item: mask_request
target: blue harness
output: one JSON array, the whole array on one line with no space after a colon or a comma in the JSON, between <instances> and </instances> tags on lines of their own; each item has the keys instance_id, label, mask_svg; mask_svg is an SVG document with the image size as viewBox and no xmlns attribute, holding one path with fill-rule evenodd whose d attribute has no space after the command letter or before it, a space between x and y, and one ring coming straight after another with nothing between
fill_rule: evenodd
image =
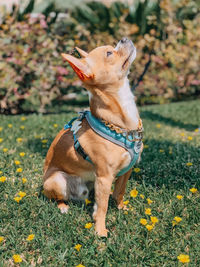
<instances>
[{"instance_id":1,"label":"blue harness","mask_svg":"<svg viewBox=\"0 0 200 267\"><path fill-rule=\"evenodd\" d=\"M124 174L134 166L139 157L139 153L141 148L142 142L142 130L143 132L142 125L140 129L131 131L127 131L109 124L93 116L90 111L85 111L80 113L80 116L72 119L69 123L64 126L64 129L71 129L73 134L74 142L74 146L76 150L84 159L93 164L89 156L87 155L79 142L76 134L81 127L82 120L85 118L90 126L93 130L95 132L99 135L108 140L126 149L129 153L131 157L131 161L128 166L122 169L116 176L120 176ZM119 131L115 129L121 129Z\"/></svg>"}]
</instances>

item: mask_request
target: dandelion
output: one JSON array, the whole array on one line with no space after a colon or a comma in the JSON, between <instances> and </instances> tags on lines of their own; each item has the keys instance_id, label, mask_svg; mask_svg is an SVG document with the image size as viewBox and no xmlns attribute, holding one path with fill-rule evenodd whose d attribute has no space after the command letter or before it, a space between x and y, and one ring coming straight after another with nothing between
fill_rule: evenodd
<instances>
[{"instance_id":1,"label":"dandelion","mask_svg":"<svg viewBox=\"0 0 200 267\"><path fill-rule=\"evenodd\" d=\"M47 139L43 139L41 142L44 144L45 144L49 141Z\"/></svg>"},{"instance_id":2,"label":"dandelion","mask_svg":"<svg viewBox=\"0 0 200 267\"><path fill-rule=\"evenodd\" d=\"M173 218L175 219L174 220L178 223L182 221L182 218L177 216Z\"/></svg>"},{"instance_id":3,"label":"dandelion","mask_svg":"<svg viewBox=\"0 0 200 267\"><path fill-rule=\"evenodd\" d=\"M198 191L197 188L192 188L191 187L190 192L195 193Z\"/></svg>"},{"instance_id":4,"label":"dandelion","mask_svg":"<svg viewBox=\"0 0 200 267\"><path fill-rule=\"evenodd\" d=\"M22 200L22 197L15 197L14 199L17 203L21 202L19 201Z\"/></svg>"},{"instance_id":5,"label":"dandelion","mask_svg":"<svg viewBox=\"0 0 200 267\"><path fill-rule=\"evenodd\" d=\"M83 246L81 244L77 244L77 246L76 244L74 248L79 252L81 247Z\"/></svg>"},{"instance_id":6,"label":"dandelion","mask_svg":"<svg viewBox=\"0 0 200 267\"><path fill-rule=\"evenodd\" d=\"M25 154L24 152L20 152L19 154L22 158L23 156L24 158Z\"/></svg>"},{"instance_id":7,"label":"dandelion","mask_svg":"<svg viewBox=\"0 0 200 267\"><path fill-rule=\"evenodd\" d=\"M147 215L151 215L151 209L149 208L145 208L145 214Z\"/></svg>"},{"instance_id":8,"label":"dandelion","mask_svg":"<svg viewBox=\"0 0 200 267\"><path fill-rule=\"evenodd\" d=\"M151 231L154 227L154 225L151 225L147 224L146 227L148 231Z\"/></svg>"},{"instance_id":9,"label":"dandelion","mask_svg":"<svg viewBox=\"0 0 200 267\"><path fill-rule=\"evenodd\" d=\"M86 198L85 201L86 206L87 205L91 203L91 200L90 200Z\"/></svg>"},{"instance_id":10,"label":"dandelion","mask_svg":"<svg viewBox=\"0 0 200 267\"><path fill-rule=\"evenodd\" d=\"M26 193L21 191L17 194L22 198L26 196Z\"/></svg>"},{"instance_id":11,"label":"dandelion","mask_svg":"<svg viewBox=\"0 0 200 267\"><path fill-rule=\"evenodd\" d=\"M0 127L0 133L3 129L3 127Z\"/></svg>"},{"instance_id":12,"label":"dandelion","mask_svg":"<svg viewBox=\"0 0 200 267\"><path fill-rule=\"evenodd\" d=\"M188 162L187 161L186 166L192 166L194 164L190 162Z\"/></svg>"},{"instance_id":13,"label":"dandelion","mask_svg":"<svg viewBox=\"0 0 200 267\"><path fill-rule=\"evenodd\" d=\"M147 220L142 218L141 220L140 218L140 222L142 225L146 225L147 224Z\"/></svg>"},{"instance_id":14,"label":"dandelion","mask_svg":"<svg viewBox=\"0 0 200 267\"><path fill-rule=\"evenodd\" d=\"M4 183L5 182L7 178L5 176L1 176L0 178L0 182Z\"/></svg>"},{"instance_id":15,"label":"dandelion","mask_svg":"<svg viewBox=\"0 0 200 267\"><path fill-rule=\"evenodd\" d=\"M14 162L16 165L19 165L21 162L17 160Z\"/></svg>"},{"instance_id":16,"label":"dandelion","mask_svg":"<svg viewBox=\"0 0 200 267\"><path fill-rule=\"evenodd\" d=\"M144 147L146 150L149 146L150 145L144 145Z\"/></svg>"},{"instance_id":17,"label":"dandelion","mask_svg":"<svg viewBox=\"0 0 200 267\"><path fill-rule=\"evenodd\" d=\"M151 216L150 218L152 223L154 224L159 222L157 221L159 221L157 217Z\"/></svg>"},{"instance_id":18,"label":"dandelion","mask_svg":"<svg viewBox=\"0 0 200 267\"><path fill-rule=\"evenodd\" d=\"M184 263L189 263L190 261L189 255L181 254L176 258L181 262Z\"/></svg>"},{"instance_id":19,"label":"dandelion","mask_svg":"<svg viewBox=\"0 0 200 267\"><path fill-rule=\"evenodd\" d=\"M182 132L180 134L182 137L186 135L184 134L186 133Z\"/></svg>"},{"instance_id":20,"label":"dandelion","mask_svg":"<svg viewBox=\"0 0 200 267\"><path fill-rule=\"evenodd\" d=\"M200 129L198 128L197 128L193 131L197 133L198 133Z\"/></svg>"},{"instance_id":21,"label":"dandelion","mask_svg":"<svg viewBox=\"0 0 200 267\"><path fill-rule=\"evenodd\" d=\"M8 124L8 128L12 128L12 124Z\"/></svg>"},{"instance_id":22,"label":"dandelion","mask_svg":"<svg viewBox=\"0 0 200 267\"><path fill-rule=\"evenodd\" d=\"M132 191L131 189L130 196L136 198L138 194L138 191L136 189L133 189Z\"/></svg>"},{"instance_id":23,"label":"dandelion","mask_svg":"<svg viewBox=\"0 0 200 267\"><path fill-rule=\"evenodd\" d=\"M85 226L86 229L90 229L93 225L92 223L86 223Z\"/></svg>"},{"instance_id":24,"label":"dandelion","mask_svg":"<svg viewBox=\"0 0 200 267\"><path fill-rule=\"evenodd\" d=\"M175 197L179 200L180 200L184 197L182 195L178 195Z\"/></svg>"},{"instance_id":25,"label":"dandelion","mask_svg":"<svg viewBox=\"0 0 200 267\"><path fill-rule=\"evenodd\" d=\"M162 149L159 150L160 153L164 153L164 150Z\"/></svg>"},{"instance_id":26,"label":"dandelion","mask_svg":"<svg viewBox=\"0 0 200 267\"><path fill-rule=\"evenodd\" d=\"M32 241L35 237L35 235L34 234L30 234L26 239L28 241Z\"/></svg>"},{"instance_id":27,"label":"dandelion","mask_svg":"<svg viewBox=\"0 0 200 267\"><path fill-rule=\"evenodd\" d=\"M8 148L3 148L3 152L7 152L8 150Z\"/></svg>"},{"instance_id":28,"label":"dandelion","mask_svg":"<svg viewBox=\"0 0 200 267\"><path fill-rule=\"evenodd\" d=\"M140 196L143 200L144 199L144 195L142 194L140 194Z\"/></svg>"},{"instance_id":29,"label":"dandelion","mask_svg":"<svg viewBox=\"0 0 200 267\"><path fill-rule=\"evenodd\" d=\"M26 117L21 117L21 121L25 121L26 119Z\"/></svg>"},{"instance_id":30,"label":"dandelion","mask_svg":"<svg viewBox=\"0 0 200 267\"><path fill-rule=\"evenodd\" d=\"M58 124L53 124L53 127L56 128L58 127Z\"/></svg>"},{"instance_id":31,"label":"dandelion","mask_svg":"<svg viewBox=\"0 0 200 267\"><path fill-rule=\"evenodd\" d=\"M14 256L13 254L13 259L15 263L19 263L22 262L22 259L20 255L16 254Z\"/></svg>"},{"instance_id":32,"label":"dandelion","mask_svg":"<svg viewBox=\"0 0 200 267\"><path fill-rule=\"evenodd\" d=\"M128 213L128 211L124 211L124 214L127 215Z\"/></svg>"},{"instance_id":33,"label":"dandelion","mask_svg":"<svg viewBox=\"0 0 200 267\"><path fill-rule=\"evenodd\" d=\"M128 205L129 201L130 200L127 200L123 202L124 205Z\"/></svg>"},{"instance_id":34,"label":"dandelion","mask_svg":"<svg viewBox=\"0 0 200 267\"><path fill-rule=\"evenodd\" d=\"M22 183L25 184L27 181L27 179L23 177L22 179Z\"/></svg>"},{"instance_id":35,"label":"dandelion","mask_svg":"<svg viewBox=\"0 0 200 267\"><path fill-rule=\"evenodd\" d=\"M20 173L24 170L21 168L17 168L16 172L19 173Z\"/></svg>"},{"instance_id":36,"label":"dandelion","mask_svg":"<svg viewBox=\"0 0 200 267\"><path fill-rule=\"evenodd\" d=\"M24 130L25 128L26 127L22 125L21 124L20 129Z\"/></svg>"},{"instance_id":37,"label":"dandelion","mask_svg":"<svg viewBox=\"0 0 200 267\"><path fill-rule=\"evenodd\" d=\"M158 128L161 128L161 124L156 124L157 129Z\"/></svg>"},{"instance_id":38,"label":"dandelion","mask_svg":"<svg viewBox=\"0 0 200 267\"><path fill-rule=\"evenodd\" d=\"M4 237L2 236L0 236L0 243L4 241Z\"/></svg>"},{"instance_id":39,"label":"dandelion","mask_svg":"<svg viewBox=\"0 0 200 267\"><path fill-rule=\"evenodd\" d=\"M16 139L18 143L22 142L23 140L23 139L19 137L19 138Z\"/></svg>"},{"instance_id":40,"label":"dandelion","mask_svg":"<svg viewBox=\"0 0 200 267\"><path fill-rule=\"evenodd\" d=\"M76 265L76 267L85 267L85 266L81 264L77 264L79 265Z\"/></svg>"},{"instance_id":41,"label":"dandelion","mask_svg":"<svg viewBox=\"0 0 200 267\"><path fill-rule=\"evenodd\" d=\"M0 138L0 143L4 142L3 141L3 138Z\"/></svg>"},{"instance_id":42,"label":"dandelion","mask_svg":"<svg viewBox=\"0 0 200 267\"><path fill-rule=\"evenodd\" d=\"M4 172L0 171L0 175L1 174Z\"/></svg>"},{"instance_id":43,"label":"dandelion","mask_svg":"<svg viewBox=\"0 0 200 267\"><path fill-rule=\"evenodd\" d=\"M136 173L140 172L140 168L134 168L134 172Z\"/></svg>"},{"instance_id":44,"label":"dandelion","mask_svg":"<svg viewBox=\"0 0 200 267\"><path fill-rule=\"evenodd\" d=\"M153 201L149 198L147 198L147 201L149 205L151 205Z\"/></svg>"},{"instance_id":45,"label":"dandelion","mask_svg":"<svg viewBox=\"0 0 200 267\"><path fill-rule=\"evenodd\" d=\"M189 135L187 139L190 141L194 138L190 136Z\"/></svg>"}]
</instances>

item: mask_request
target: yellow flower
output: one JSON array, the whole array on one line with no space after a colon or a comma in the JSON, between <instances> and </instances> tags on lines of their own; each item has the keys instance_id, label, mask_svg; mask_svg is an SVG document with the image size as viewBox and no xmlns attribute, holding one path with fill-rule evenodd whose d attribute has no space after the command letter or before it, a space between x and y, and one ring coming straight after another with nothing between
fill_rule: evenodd
<instances>
[{"instance_id":1,"label":"yellow flower","mask_svg":"<svg viewBox=\"0 0 200 267\"><path fill-rule=\"evenodd\" d=\"M24 130L25 128L26 127L22 125L21 127L20 125L20 129Z\"/></svg>"},{"instance_id":2,"label":"yellow flower","mask_svg":"<svg viewBox=\"0 0 200 267\"><path fill-rule=\"evenodd\" d=\"M21 164L20 163L20 161L16 160L15 163L17 165Z\"/></svg>"},{"instance_id":3,"label":"yellow flower","mask_svg":"<svg viewBox=\"0 0 200 267\"><path fill-rule=\"evenodd\" d=\"M16 139L18 143L22 142L24 140L22 138L18 138Z\"/></svg>"},{"instance_id":4,"label":"yellow flower","mask_svg":"<svg viewBox=\"0 0 200 267\"><path fill-rule=\"evenodd\" d=\"M144 195L142 194L140 194L140 196L143 200L144 199Z\"/></svg>"},{"instance_id":5,"label":"yellow flower","mask_svg":"<svg viewBox=\"0 0 200 267\"><path fill-rule=\"evenodd\" d=\"M55 124L53 125L55 129L56 128L58 127L58 124Z\"/></svg>"},{"instance_id":6,"label":"yellow flower","mask_svg":"<svg viewBox=\"0 0 200 267\"><path fill-rule=\"evenodd\" d=\"M127 215L128 213L128 211L124 211L124 214Z\"/></svg>"},{"instance_id":7,"label":"yellow flower","mask_svg":"<svg viewBox=\"0 0 200 267\"><path fill-rule=\"evenodd\" d=\"M22 198L23 197L15 197L14 199L18 204Z\"/></svg>"},{"instance_id":8,"label":"yellow flower","mask_svg":"<svg viewBox=\"0 0 200 267\"><path fill-rule=\"evenodd\" d=\"M157 217L151 216L150 218L152 223L154 224L159 222L157 221L159 221Z\"/></svg>"},{"instance_id":9,"label":"yellow flower","mask_svg":"<svg viewBox=\"0 0 200 267\"><path fill-rule=\"evenodd\" d=\"M0 236L0 244L3 240L4 242L4 237L2 236Z\"/></svg>"},{"instance_id":10,"label":"yellow flower","mask_svg":"<svg viewBox=\"0 0 200 267\"><path fill-rule=\"evenodd\" d=\"M149 205L152 204L153 201L149 198L147 198L147 201Z\"/></svg>"},{"instance_id":11,"label":"yellow flower","mask_svg":"<svg viewBox=\"0 0 200 267\"><path fill-rule=\"evenodd\" d=\"M26 119L26 117L21 117L21 121L25 121Z\"/></svg>"},{"instance_id":12,"label":"yellow flower","mask_svg":"<svg viewBox=\"0 0 200 267\"><path fill-rule=\"evenodd\" d=\"M151 209L149 208L145 208L145 214L147 215L151 215Z\"/></svg>"},{"instance_id":13,"label":"yellow flower","mask_svg":"<svg viewBox=\"0 0 200 267\"><path fill-rule=\"evenodd\" d=\"M23 156L24 158L25 154L24 152L20 152L19 154L22 158Z\"/></svg>"},{"instance_id":14,"label":"yellow flower","mask_svg":"<svg viewBox=\"0 0 200 267\"><path fill-rule=\"evenodd\" d=\"M197 188L192 188L191 187L190 192L195 193L198 191Z\"/></svg>"},{"instance_id":15,"label":"yellow flower","mask_svg":"<svg viewBox=\"0 0 200 267\"><path fill-rule=\"evenodd\" d=\"M0 175L1 174L4 172L0 171Z\"/></svg>"},{"instance_id":16,"label":"yellow flower","mask_svg":"<svg viewBox=\"0 0 200 267\"><path fill-rule=\"evenodd\" d=\"M123 201L124 206L125 205L128 205L129 201L130 200L125 200L127 201Z\"/></svg>"},{"instance_id":17,"label":"yellow flower","mask_svg":"<svg viewBox=\"0 0 200 267\"><path fill-rule=\"evenodd\" d=\"M198 128L193 131L195 132L199 132L199 128Z\"/></svg>"},{"instance_id":18,"label":"yellow flower","mask_svg":"<svg viewBox=\"0 0 200 267\"><path fill-rule=\"evenodd\" d=\"M8 148L3 148L3 152L7 152L8 150Z\"/></svg>"},{"instance_id":19,"label":"yellow flower","mask_svg":"<svg viewBox=\"0 0 200 267\"><path fill-rule=\"evenodd\" d=\"M93 225L92 223L86 223L85 226L86 229L90 229Z\"/></svg>"},{"instance_id":20,"label":"yellow flower","mask_svg":"<svg viewBox=\"0 0 200 267\"><path fill-rule=\"evenodd\" d=\"M22 183L25 184L27 181L27 179L23 177L22 179Z\"/></svg>"},{"instance_id":21,"label":"yellow flower","mask_svg":"<svg viewBox=\"0 0 200 267\"><path fill-rule=\"evenodd\" d=\"M156 127L159 128L161 127L161 124L156 124Z\"/></svg>"},{"instance_id":22,"label":"yellow flower","mask_svg":"<svg viewBox=\"0 0 200 267\"><path fill-rule=\"evenodd\" d=\"M19 173L20 173L24 170L21 168L17 168L16 172Z\"/></svg>"},{"instance_id":23,"label":"yellow flower","mask_svg":"<svg viewBox=\"0 0 200 267\"><path fill-rule=\"evenodd\" d=\"M0 143L4 142L3 141L3 138L0 138Z\"/></svg>"},{"instance_id":24,"label":"yellow flower","mask_svg":"<svg viewBox=\"0 0 200 267\"><path fill-rule=\"evenodd\" d=\"M26 240L28 241L32 241L35 237L35 235L34 234L30 234L27 238Z\"/></svg>"},{"instance_id":25,"label":"yellow flower","mask_svg":"<svg viewBox=\"0 0 200 267\"><path fill-rule=\"evenodd\" d=\"M8 124L8 127L11 128L12 128L12 124Z\"/></svg>"},{"instance_id":26,"label":"yellow flower","mask_svg":"<svg viewBox=\"0 0 200 267\"><path fill-rule=\"evenodd\" d=\"M190 141L194 138L190 136L189 135L187 139Z\"/></svg>"},{"instance_id":27,"label":"yellow flower","mask_svg":"<svg viewBox=\"0 0 200 267\"><path fill-rule=\"evenodd\" d=\"M183 132L179 134L182 136L185 136L185 133Z\"/></svg>"},{"instance_id":28,"label":"yellow flower","mask_svg":"<svg viewBox=\"0 0 200 267\"><path fill-rule=\"evenodd\" d=\"M85 267L85 266L81 264L77 264L79 265L76 265L76 267Z\"/></svg>"},{"instance_id":29,"label":"yellow flower","mask_svg":"<svg viewBox=\"0 0 200 267\"><path fill-rule=\"evenodd\" d=\"M142 225L146 225L147 224L147 220L142 218L141 220L140 218L140 222Z\"/></svg>"},{"instance_id":30,"label":"yellow flower","mask_svg":"<svg viewBox=\"0 0 200 267\"><path fill-rule=\"evenodd\" d=\"M175 218L174 216L174 221L178 223L182 221L182 218L181 218L177 216Z\"/></svg>"},{"instance_id":31,"label":"yellow flower","mask_svg":"<svg viewBox=\"0 0 200 267\"><path fill-rule=\"evenodd\" d=\"M144 147L145 149L149 147L149 145L144 145Z\"/></svg>"},{"instance_id":32,"label":"yellow flower","mask_svg":"<svg viewBox=\"0 0 200 267\"><path fill-rule=\"evenodd\" d=\"M130 196L136 198L138 194L138 191L136 189L133 189L132 191L131 189Z\"/></svg>"},{"instance_id":33,"label":"yellow flower","mask_svg":"<svg viewBox=\"0 0 200 267\"><path fill-rule=\"evenodd\" d=\"M92 202L90 200L86 198L85 201L86 205L90 204Z\"/></svg>"},{"instance_id":34,"label":"yellow flower","mask_svg":"<svg viewBox=\"0 0 200 267\"><path fill-rule=\"evenodd\" d=\"M80 251L80 248L83 246L81 244L77 244L74 248L78 251Z\"/></svg>"},{"instance_id":35,"label":"yellow flower","mask_svg":"<svg viewBox=\"0 0 200 267\"><path fill-rule=\"evenodd\" d=\"M164 150L162 149L159 150L160 153L164 153Z\"/></svg>"},{"instance_id":36,"label":"yellow flower","mask_svg":"<svg viewBox=\"0 0 200 267\"><path fill-rule=\"evenodd\" d=\"M0 133L3 129L3 127L0 127Z\"/></svg>"},{"instance_id":37,"label":"yellow flower","mask_svg":"<svg viewBox=\"0 0 200 267\"><path fill-rule=\"evenodd\" d=\"M146 227L148 231L151 231L154 227L154 225L151 225L147 224Z\"/></svg>"},{"instance_id":38,"label":"yellow flower","mask_svg":"<svg viewBox=\"0 0 200 267\"><path fill-rule=\"evenodd\" d=\"M1 176L0 178L0 182L2 182L2 183L6 181L7 178L5 176Z\"/></svg>"},{"instance_id":39,"label":"yellow flower","mask_svg":"<svg viewBox=\"0 0 200 267\"><path fill-rule=\"evenodd\" d=\"M26 193L21 191L17 194L22 198L26 196Z\"/></svg>"},{"instance_id":40,"label":"yellow flower","mask_svg":"<svg viewBox=\"0 0 200 267\"><path fill-rule=\"evenodd\" d=\"M44 144L45 144L49 141L47 139L43 139L41 142Z\"/></svg>"},{"instance_id":41,"label":"yellow flower","mask_svg":"<svg viewBox=\"0 0 200 267\"><path fill-rule=\"evenodd\" d=\"M140 168L134 168L134 172L136 173L140 172Z\"/></svg>"},{"instance_id":42,"label":"yellow flower","mask_svg":"<svg viewBox=\"0 0 200 267\"><path fill-rule=\"evenodd\" d=\"M189 263L190 261L189 255L181 254L176 258L181 262L184 263Z\"/></svg>"},{"instance_id":43,"label":"yellow flower","mask_svg":"<svg viewBox=\"0 0 200 267\"><path fill-rule=\"evenodd\" d=\"M180 200L184 197L182 195L178 195L175 197L179 200Z\"/></svg>"},{"instance_id":44,"label":"yellow flower","mask_svg":"<svg viewBox=\"0 0 200 267\"><path fill-rule=\"evenodd\" d=\"M187 161L186 166L192 166L194 164L190 162L188 162Z\"/></svg>"},{"instance_id":45,"label":"yellow flower","mask_svg":"<svg viewBox=\"0 0 200 267\"><path fill-rule=\"evenodd\" d=\"M16 254L14 256L13 254L13 259L15 263L19 263L22 262L22 259L20 255Z\"/></svg>"}]
</instances>

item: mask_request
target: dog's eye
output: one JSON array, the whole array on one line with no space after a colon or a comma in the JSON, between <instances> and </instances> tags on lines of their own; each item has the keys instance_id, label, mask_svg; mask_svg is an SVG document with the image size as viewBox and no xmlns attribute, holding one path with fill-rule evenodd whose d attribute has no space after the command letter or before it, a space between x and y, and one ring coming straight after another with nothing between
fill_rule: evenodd
<instances>
[{"instance_id":1,"label":"dog's eye","mask_svg":"<svg viewBox=\"0 0 200 267\"><path fill-rule=\"evenodd\" d=\"M114 54L110 51L107 52L107 57L111 55L112 54Z\"/></svg>"}]
</instances>

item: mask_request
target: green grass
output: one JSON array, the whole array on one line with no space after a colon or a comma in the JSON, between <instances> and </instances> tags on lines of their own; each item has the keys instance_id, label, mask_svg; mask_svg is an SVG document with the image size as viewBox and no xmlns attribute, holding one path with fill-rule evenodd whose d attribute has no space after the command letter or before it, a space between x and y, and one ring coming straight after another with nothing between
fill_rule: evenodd
<instances>
[{"instance_id":1,"label":"green grass","mask_svg":"<svg viewBox=\"0 0 200 267\"><path fill-rule=\"evenodd\" d=\"M22 120L23 116L0 116L0 138L4 138L0 145L0 177L4 175L7 179L4 183L0 183L0 235L5 238L0 244L0 266L13 266L13 254L20 254L23 260L20 266L74 266L81 264L87 266L183 266L177 259L178 254L186 254L190 256L189 266L200 266L200 196L199 191L193 195L189 189L194 187L200 190L200 133L194 130L200 126L200 100L195 101L145 107L140 110L145 130L144 139L145 148L142 156L142 160L137 167L141 170L133 173L128 183L125 200L129 200L129 212L118 211L114 202L110 198L106 224L110 232L107 239L97 237L94 232L94 227L85 230L85 224L92 221L92 204L87 206L78 202L70 202L70 210L68 214L62 215L57 208L55 202L47 200L41 193L43 163L48 147L58 131L75 114L70 112L61 114L43 115L27 115L25 121ZM153 215L160 219L151 232L139 223L141 218L150 219L144 212L147 207L151 208ZM13 199L19 191L23 191L27 194L19 204ZM172 227L172 221L175 216L181 217L182 221L176 226ZM130 191L135 188L138 190L138 195L135 199L130 197ZM36 234L34 240L30 241L25 240L30 233ZM82 245L79 252L73 248L78 244ZM182 201L176 198L177 193L183 195ZM20 166L24 170L20 173L15 172ZM27 183L23 184L21 178L27 177ZM148 205L146 198L153 200L152 204ZM42 139L48 139L47 145L42 143ZM20 160L20 165L15 165L14 160ZM19 156L20 151L26 153L24 157ZM22 142L17 142L16 138L22 138ZM192 162L193 166L186 166L188 162ZM140 198L140 194L145 195L144 199ZM8 124L12 124L12 128L8 128ZM3 153L4 148L9 150ZM55 122L59 127L54 127ZM189 135L193 140L188 140ZM23 125L24 129L19 128Z\"/></svg>"}]
</instances>

